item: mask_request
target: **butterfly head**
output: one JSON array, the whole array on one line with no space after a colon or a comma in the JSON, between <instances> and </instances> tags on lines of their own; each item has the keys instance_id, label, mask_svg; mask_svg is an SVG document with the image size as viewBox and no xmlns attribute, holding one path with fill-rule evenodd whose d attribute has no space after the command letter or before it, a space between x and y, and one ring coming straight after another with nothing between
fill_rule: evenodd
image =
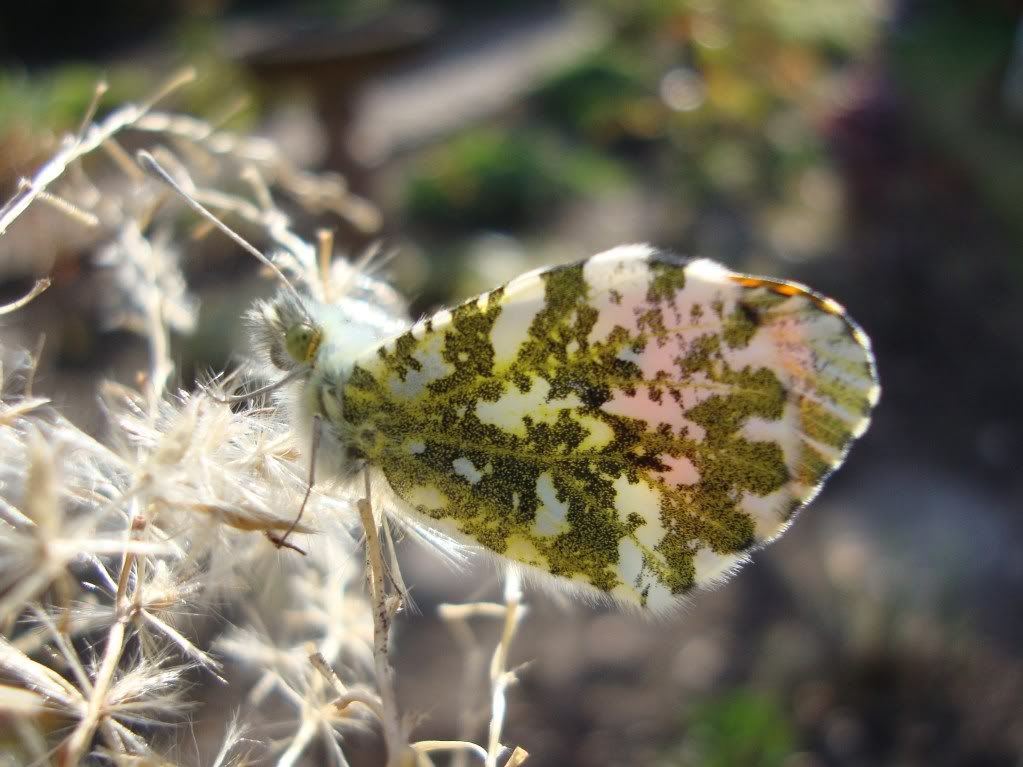
<instances>
[{"instance_id":1,"label":"butterfly head","mask_svg":"<svg viewBox=\"0 0 1023 767\"><path fill-rule=\"evenodd\" d=\"M258 355L277 369L291 373L301 367L307 367L313 364L323 339L323 331L310 315L309 309L283 290L273 301L258 301L248 314L248 321L251 329L253 345Z\"/></svg>"},{"instance_id":2,"label":"butterfly head","mask_svg":"<svg viewBox=\"0 0 1023 767\"><path fill-rule=\"evenodd\" d=\"M372 352L381 341L406 329L408 322L405 316L361 297L347 296L328 306L308 297L296 297L282 289L273 300L258 301L247 315L253 347L258 359L285 373L297 373L302 370L321 369L329 375L342 375L361 354Z\"/></svg>"}]
</instances>

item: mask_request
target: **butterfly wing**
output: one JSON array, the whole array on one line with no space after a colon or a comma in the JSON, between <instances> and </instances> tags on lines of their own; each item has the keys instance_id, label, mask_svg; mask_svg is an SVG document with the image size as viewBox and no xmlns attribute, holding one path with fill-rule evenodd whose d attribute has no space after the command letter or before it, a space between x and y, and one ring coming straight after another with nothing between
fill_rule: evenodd
<instances>
[{"instance_id":1,"label":"butterfly wing","mask_svg":"<svg viewBox=\"0 0 1023 767\"><path fill-rule=\"evenodd\" d=\"M843 458L851 442L864 431L879 392L868 340L837 303L796 284L742 276L708 261L684 262L642 246L625 246L577 264L534 272L455 308L437 313L358 361L341 392L344 419L351 425L354 449L382 471L394 492L429 523L510 559L586 585L630 603L657 608L675 603L674 596L728 576L757 546L779 535Z\"/></svg>"}]
</instances>

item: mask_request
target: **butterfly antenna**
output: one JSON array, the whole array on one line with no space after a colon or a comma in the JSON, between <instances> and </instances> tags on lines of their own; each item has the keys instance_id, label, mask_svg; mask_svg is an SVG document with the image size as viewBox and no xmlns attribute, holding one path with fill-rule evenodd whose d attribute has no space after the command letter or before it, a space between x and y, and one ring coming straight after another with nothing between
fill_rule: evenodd
<instances>
[{"instance_id":1,"label":"butterfly antenna","mask_svg":"<svg viewBox=\"0 0 1023 767\"><path fill-rule=\"evenodd\" d=\"M140 150L135 157L144 168L157 176L177 193L188 205L200 215L218 228L233 241L270 269L292 295L298 305L304 311L304 304L298 291L276 264L227 225L187 192L183 188L159 162L148 151Z\"/></svg>"}]
</instances>

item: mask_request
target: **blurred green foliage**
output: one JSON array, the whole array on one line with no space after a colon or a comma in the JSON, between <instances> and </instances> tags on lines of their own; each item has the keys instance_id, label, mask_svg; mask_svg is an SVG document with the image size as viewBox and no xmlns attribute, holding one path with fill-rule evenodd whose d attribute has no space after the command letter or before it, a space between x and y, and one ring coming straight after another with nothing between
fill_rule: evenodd
<instances>
[{"instance_id":1,"label":"blurred green foliage","mask_svg":"<svg viewBox=\"0 0 1023 767\"><path fill-rule=\"evenodd\" d=\"M208 16L179 21L170 31L166 49L174 52L165 56L154 54L148 59L117 60L107 65L82 61L67 61L48 68L27 69L10 66L0 69L0 186L13 173L22 173L51 153L53 137L78 129L100 80L108 86L99 104L98 116L123 104L147 99L181 67L187 65L196 68L196 80L160 104L161 108L218 120L232 104L232 95L245 107L232 113L228 127L242 129L249 126L258 112L258 106L250 99L255 90L240 66L227 59L219 50L216 21Z\"/></svg>"},{"instance_id":2,"label":"blurred green foliage","mask_svg":"<svg viewBox=\"0 0 1023 767\"><path fill-rule=\"evenodd\" d=\"M605 143L627 134L629 123L642 118L643 104L649 105L653 95L650 85L650 75L641 64L641 59L623 56L613 49L606 49L589 58L572 65L540 85L532 96L538 115L578 139L595 143Z\"/></svg>"},{"instance_id":3,"label":"blurred green foliage","mask_svg":"<svg viewBox=\"0 0 1023 767\"><path fill-rule=\"evenodd\" d=\"M103 75L99 68L84 64L69 64L41 74L31 76L24 72L0 71L0 132L8 132L19 126L33 129L65 130L80 122L91 99L96 85ZM136 97L146 88L148 78L141 70L125 68L105 75L109 86L106 98L117 104Z\"/></svg>"},{"instance_id":4,"label":"blurred green foliage","mask_svg":"<svg viewBox=\"0 0 1023 767\"><path fill-rule=\"evenodd\" d=\"M734 43L760 43L772 48L775 44L797 47L805 46L842 56L863 48L875 36L877 4L860 0L820 0L810 3L799 0L597 0L596 4L618 23L624 40L634 42L648 40L652 30L670 36L694 30L706 48L728 48ZM758 61L754 56L746 56L752 66Z\"/></svg>"},{"instance_id":5,"label":"blurred green foliage","mask_svg":"<svg viewBox=\"0 0 1023 767\"><path fill-rule=\"evenodd\" d=\"M405 196L408 218L428 231L446 232L491 227L522 234L548 224L562 205L627 184L670 202L666 209L693 215L670 215L660 230L646 236L689 248L687 222L697 222L708 207L734 209L735 217L768 232L774 215L811 221L822 212L808 201L806 175L831 166L820 129L823 116L835 108L849 64L864 57L876 34L876 10L868 0L819 0L815 4L784 0L600 0L596 4L614 30L606 44L536 85L524 109L503 117L506 137L499 139L493 127L469 129L416 163ZM772 243L776 249L813 251L828 248L831 229L811 224L786 228L810 241ZM592 175L568 173L566 166L594 169Z\"/></svg>"},{"instance_id":6,"label":"blurred green foliage","mask_svg":"<svg viewBox=\"0 0 1023 767\"><path fill-rule=\"evenodd\" d=\"M621 32L590 67L599 68L614 60L633 62L632 78L644 81L646 94L637 98L635 86L606 100L616 100L635 136L657 137L663 144L674 182L686 190L695 205L715 195L733 199L750 198L755 202L791 195L794 178L807 169L828 161L815 125L822 112L832 107L840 84L836 78L850 62L863 57L873 38L876 19L870 4L859 0L820 0L812 4L790 0L642 0L636 3L619 0L602 0Z\"/></svg>"},{"instance_id":7,"label":"blurred green foliage","mask_svg":"<svg viewBox=\"0 0 1023 767\"><path fill-rule=\"evenodd\" d=\"M1023 219L1020 202L1023 197L1023 175L1018 171L1023 163L1023 144L1020 140L1020 118L1010 116L1002 89L1008 61L1018 33L1019 10L993 3L970 5L954 0L935 0L927 14L920 14L891 42L892 75L900 92L909 104L916 130L944 156L952 159L969 174L987 204L997 211L1019 240L1023 240Z\"/></svg>"},{"instance_id":8,"label":"blurred green foliage","mask_svg":"<svg viewBox=\"0 0 1023 767\"><path fill-rule=\"evenodd\" d=\"M309 0L299 6L307 13L315 13L320 12L325 15L351 22L374 16L383 12L396 5L396 0Z\"/></svg>"},{"instance_id":9,"label":"blurred green foliage","mask_svg":"<svg viewBox=\"0 0 1023 767\"><path fill-rule=\"evenodd\" d=\"M69 63L53 69L31 74L16 70L0 70L0 135L19 128L57 132L77 127L91 101L96 84L102 80L108 84L100 108L140 100L158 88L162 80L173 72L173 68L163 69L130 65L119 65L109 68L83 63ZM191 27L192 43L186 47L197 51L195 55L183 55L180 60L194 66L201 74L194 83L175 96L175 108L194 114L211 114L224 109L224 94L236 93L240 98L249 91L241 72L216 56L198 53L201 44L194 38L203 34Z\"/></svg>"},{"instance_id":10,"label":"blurred green foliage","mask_svg":"<svg viewBox=\"0 0 1023 767\"><path fill-rule=\"evenodd\" d=\"M100 80L109 86L99 102L98 117L121 105L149 98L174 71L174 67L119 65L107 68L85 63L72 63L30 74L24 71L0 69L0 193L8 194L13 191L14 178L29 172L52 152L57 136L78 130ZM249 97L252 89L239 69L209 51L202 40L208 33L191 26L181 47L196 53L180 58L196 67L199 75L194 82L158 105L163 109L202 116L219 121L233 105L239 106L222 127L242 129L250 125L258 109ZM238 100L232 104L231 94Z\"/></svg>"},{"instance_id":11,"label":"blurred green foliage","mask_svg":"<svg viewBox=\"0 0 1023 767\"><path fill-rule=\"evenodd\" d=\"M741 689L717 697L694 707L689 716L681 754L667 754L659 763L664 766L696 767L781 767L797 747L794 729L781 706L774 699L754 691Z\"/></svg>"},{"instance_id":12,"label":"blurred green foliage","mask_svg":"<svg viewBox=\"0 0 1023 767\"><path fill-rule=\"evenodd\" d=\"M409 179L405 194L405 211L412 222L442 228L525 226L544 219L547 212L568 195L578 195L619 184L625 173L613 160L585 148L565 146L543 131L512 131L494 127L487 127L468 132L422 157Z\"/></svg>"}]
</instances>

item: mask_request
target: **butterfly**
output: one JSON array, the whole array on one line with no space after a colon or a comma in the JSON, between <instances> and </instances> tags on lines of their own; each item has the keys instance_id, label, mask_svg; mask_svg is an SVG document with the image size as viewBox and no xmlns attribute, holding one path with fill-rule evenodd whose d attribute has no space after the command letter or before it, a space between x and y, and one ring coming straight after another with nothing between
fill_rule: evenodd
<instances>
[{"instance_id":1,"label":"butterfly","mask_svg":"<svg viewBox=\"0 0 1023 767\"><path fill-rule=\"evenodd\" d=\"M531 271L503 286L409 325L382 284L366 277L340 301L329 305L282 291L275 300L258 303L249 318L269 361L295 381L295 415L301 423L322 422L329 471L342 480L368 469L390 490L398 515L559 582L650 610L670 609L690 590L723 581L748 561L751 552L782 534L867 427L880 391L869 339L838 303L796 283L739 274L708 260L685 260L645 245L626 245L577 263Z\"/></svg>"}]
</instances>

